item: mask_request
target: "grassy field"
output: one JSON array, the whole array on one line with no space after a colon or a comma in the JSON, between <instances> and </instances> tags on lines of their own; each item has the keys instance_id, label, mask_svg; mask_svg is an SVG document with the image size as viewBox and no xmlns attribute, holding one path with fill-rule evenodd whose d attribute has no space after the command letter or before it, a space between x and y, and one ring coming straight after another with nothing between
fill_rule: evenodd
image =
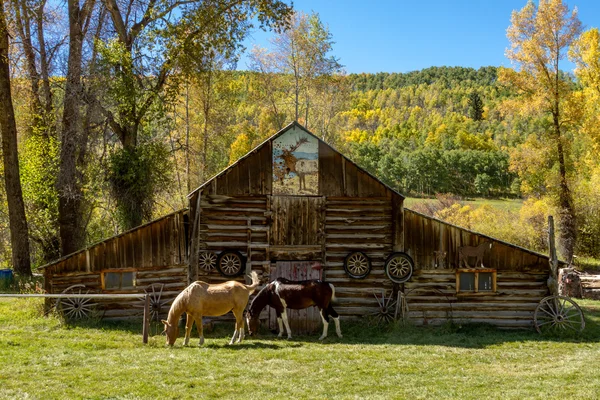
<instances>
[{"instance_id":1,"label":"grassy field","mask_svg":"<svg viewBox=\"0 0 600 400\"><path fill-rule=\"evenodd\" d=\"M446 399L590 399L599 397L600 387L597 365L600 355L600 302L581 301L588 325L583 334L569 338L541 337L532 331L502 331L484 326L446 326L434 328L404 327L400 325L380 327L342 321L343 338L330 337L322 343L317 341L318 335L279 340L267 333L259 339L249 338L241 345L227 346L233 327L223 323L207 336L205 346L197 347L197 336L191 342L194 346L184 347L180 338L173 348L164 347L164 336L154 335L146 346L141 343L140 324L112 324L97 322L84 325L66 325L58 318L40 316L41 302L36 299L0 299L0 399L148 399L229 398L260 399L283 398L313 399L317 398Z\"/></svg>"},{"instance_id":2,"label":"grassy field","mask_svg":"<svg viewBox=\"0 0 600 400\"><path fill-rule=\"evenodd\" d=\"M477 199L470 199L460 200L460 204L469 205L473 207L478 207L486 204L498 209L510 211L518 213L521 208L523 204L523 199L491 199L479 198ZM404 205L409 209L417 204L429 202L435 202L437 201L434 197L433 199L427 198L405 198Z\"/></svg>"}]
</instances>

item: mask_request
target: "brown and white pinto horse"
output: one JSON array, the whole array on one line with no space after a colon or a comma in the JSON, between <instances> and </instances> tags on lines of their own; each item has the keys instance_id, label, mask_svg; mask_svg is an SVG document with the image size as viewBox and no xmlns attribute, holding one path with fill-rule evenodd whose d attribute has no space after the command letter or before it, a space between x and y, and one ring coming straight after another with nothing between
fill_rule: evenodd
<instances>
[{"instance_id":1,"label":"brown and white pinto horse","mask_svg":"<svg viewBox=\"0 0 600 400\"><path fill-rule=\"evenodd\" d=\"M167 319L161 321L164 325L168 345L172 346L179 335L179 319L185 311L187 315L184 345L188 345L193 324L195 321L200 337L200 346L204 343L202 316L220 316L232 311L236 319L235 332L229 344L233 344L237 338L238 344L244 339L244 326L243 313L250 295L256 290L260 283L257 273L252 271L251 276L252 284L248 285L235 281L229 281L218 284L210 284L201 281L197 281L191 284L176 297L169 311Z\"/></svg>"},{"instance_id":2,"label":"brown and white pinto horse","mask_svg":"<svg viewBox=\"0 0 600 400\"><path fill-rule=\"evenodd\" d=\"M275 309L279 327L279 337L283 336L283 323L287 331L288 338L292 337L287 317L286 308L295 309L304 309L314 305L319 308L323 323L323 332L319 340L323 339L327 336L329 320L329 316L333 317L336 327L337 336L342 337L338 315L331 305L331 301L335 299L335 289L332 284L318 280L296 281L290 281L284 278L279 278L264 287L251 302L247 312L248 334L252 335L257 331L259 324L259 316L262 310L268 305Z\"/></svg>"}]
</instances>

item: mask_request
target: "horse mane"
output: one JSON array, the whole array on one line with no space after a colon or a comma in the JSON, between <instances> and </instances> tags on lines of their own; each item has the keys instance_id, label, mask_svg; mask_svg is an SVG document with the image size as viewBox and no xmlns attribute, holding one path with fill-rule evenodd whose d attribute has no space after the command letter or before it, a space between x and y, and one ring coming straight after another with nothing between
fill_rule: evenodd
<instances>
[{"instance_id":1,"label":"horse mane","mask_svg":"<svg viewBox=\"0 0 600 400\"><path fill-rule=\"evenodd\" d=\"M262 310L266 307L270 289L272 283L269 283L259 291L256 295L252 300L248 308L248 313L251 315L259 315Z\"/></svg>"},{"instance_id":2,"label":"horse mane","mask_svg":"<svg viewBox=\"0 0 600 400\"><path fill-rule=\"evenodd\" d=\"M171 306L168 315L167 320L170 324L174 324L178 323L179 318L185 311L187 305L187 301L188 293L190 290L191 285L185 289L176 297Z\"/></svg>"}]
</instances>

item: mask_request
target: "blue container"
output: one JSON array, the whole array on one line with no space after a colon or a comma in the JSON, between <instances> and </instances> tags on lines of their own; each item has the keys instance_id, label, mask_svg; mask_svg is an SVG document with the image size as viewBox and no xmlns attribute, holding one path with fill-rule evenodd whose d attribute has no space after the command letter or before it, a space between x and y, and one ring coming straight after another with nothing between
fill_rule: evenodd
<instances>
[{"instance_id":1,"label":"blue container","mask_svg":"<svg viewBox=\"0 0 600 400\"><path fill-rule=\"evenodd\" d=\"M0 282L7 283L8 283L12 282L13 278L13 270L11 269L0 269Z\"/></svg>"}]
</instances>

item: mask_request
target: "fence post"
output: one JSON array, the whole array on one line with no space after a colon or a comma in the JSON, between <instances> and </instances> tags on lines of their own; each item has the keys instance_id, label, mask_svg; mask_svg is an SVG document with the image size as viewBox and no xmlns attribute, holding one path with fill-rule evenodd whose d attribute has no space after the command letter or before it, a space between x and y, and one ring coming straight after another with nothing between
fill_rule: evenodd
<instances>
[{"instance_id":1,"label":"fence post","mask_svg":"<svg viewBox=\"0 0 600 400\"><path fill-rule=\"evenodd\" d=\"M146 293L145 300L144 308L143 321L143 344L147 344L148 342L149 327L150 321L150 295Z\"/></svg>"}]
</instances>

